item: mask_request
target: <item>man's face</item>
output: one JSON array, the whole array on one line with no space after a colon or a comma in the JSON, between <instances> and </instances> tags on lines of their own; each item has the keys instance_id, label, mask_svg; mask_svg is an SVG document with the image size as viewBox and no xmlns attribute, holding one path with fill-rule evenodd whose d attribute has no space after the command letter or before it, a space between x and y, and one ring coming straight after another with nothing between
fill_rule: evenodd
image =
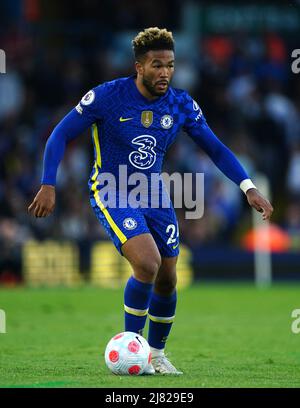
<instances>
[{"instance_id":1,"label":"man's face","mask_svg":"<svg viewBox=\"0 0 300 408\"><path fill-rule=\"evenodd\" d=\"M170 50L159 50L155 51L151 51L147 52L143 59L140 63L137 63L137 69L138 73L141 77L143 84L149 93L153 96L160 96L164 95L167 91L174 72L174 52Z\"/></svg>"}]
</instances>

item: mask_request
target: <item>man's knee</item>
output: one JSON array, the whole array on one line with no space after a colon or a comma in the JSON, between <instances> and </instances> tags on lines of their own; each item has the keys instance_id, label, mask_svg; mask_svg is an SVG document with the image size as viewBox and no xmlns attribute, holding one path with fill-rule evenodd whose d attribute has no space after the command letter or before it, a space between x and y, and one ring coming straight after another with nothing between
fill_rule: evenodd
<instances>
[{"instance_id":1,"label":"man's knee","mask_svg":"<svg viewBox=\"0 0 300 408\"><path fill-rule=\"evenodd\" d=\"M175 291L177 283L177 278L176 273L165 276L159 277L155 282L155 286L154 288L155 292L163 296L168 296L172 294Z\"/></svg>"},{"instance_id":2,"label":"man's knee","mask_svg":"<svg viewBox=\"0 0 300 408\"><path fill-rule=\"evenodd\" d=\"M155 280L161 265L161 260L160 256L154 254L151 256L144 257L133 264L134 276L139 280L145 282L153 283Z\"/></svg>"},{"instance_id":3,"label":"man's knee","mask_svg":"<svg viewBox=\"0 0 300 408\"><path fill-rule=\"evenodd\" d=\"M127 241L122 248L123 253L124 255L130 263L133 269L135 278L145 283L153 283L157 275L161 265L162 260L159 251L153 238L150 234L146 233L132 238Z\"/></svg>"}]
</instances>

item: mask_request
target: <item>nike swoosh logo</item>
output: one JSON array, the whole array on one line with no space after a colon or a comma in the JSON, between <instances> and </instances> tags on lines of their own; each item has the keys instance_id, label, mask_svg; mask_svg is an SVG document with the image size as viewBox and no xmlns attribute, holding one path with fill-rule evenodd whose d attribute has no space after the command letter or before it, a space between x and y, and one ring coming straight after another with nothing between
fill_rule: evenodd
<instances>
[{"instance_id":1,"label":"nike swoosh logo","mask_svg":"<svg viewBox=\"0 0 300 408\"><path fill-rule=\"evenodd\" d=\"M120 116L119 121L122 122L128 121L134 119L132 118L125 118L121 117Z\"/></svg>"},{"instance_id":2,"label":"nike swoosh logo","mask_svg":"<svg viewBox=\"0 0 300 408\"><path fill-rule=\"evenodd\" d=\"M179 245L179 243L176 244L178 245L173 245L173 249L176 249Z\"/></svg>"}]
</instances>

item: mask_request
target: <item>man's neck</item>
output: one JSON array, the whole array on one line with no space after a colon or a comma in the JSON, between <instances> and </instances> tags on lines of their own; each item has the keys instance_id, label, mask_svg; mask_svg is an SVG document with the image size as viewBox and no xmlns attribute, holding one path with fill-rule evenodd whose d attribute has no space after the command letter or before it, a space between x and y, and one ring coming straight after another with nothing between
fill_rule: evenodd
<instances>
[{"instance_id":1,"label":"man's neck","mask_svg":"<svg viewBox=\"0 0 300 408\"><path fill-rule=\"evenodd\" d=\"M158 96L153 96L147 89L143 84L141 77L137 76L134 80L138 90L144 97L150 101L152 101L158 98Z\"/></svg>"}]
</instances>

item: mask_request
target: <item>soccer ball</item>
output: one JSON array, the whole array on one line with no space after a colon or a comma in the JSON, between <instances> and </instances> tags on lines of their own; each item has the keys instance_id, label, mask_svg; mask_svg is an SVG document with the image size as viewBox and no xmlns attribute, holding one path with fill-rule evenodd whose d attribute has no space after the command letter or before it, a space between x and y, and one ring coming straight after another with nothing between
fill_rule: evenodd
<instances>
[{"instance_id":1,"label":"soccer ball","mask_svg":"<svg viewBox=\"0 0 300 408\"><path fill-rule=\"evenodd\" d=\"M145 338L136 333L127 331L115 335L107 344L105 352L105 361L107 366L114 374L121 375L141 375L147 366L151 361L151 356L150 347Z\"/></svg>"}]
</instances>

